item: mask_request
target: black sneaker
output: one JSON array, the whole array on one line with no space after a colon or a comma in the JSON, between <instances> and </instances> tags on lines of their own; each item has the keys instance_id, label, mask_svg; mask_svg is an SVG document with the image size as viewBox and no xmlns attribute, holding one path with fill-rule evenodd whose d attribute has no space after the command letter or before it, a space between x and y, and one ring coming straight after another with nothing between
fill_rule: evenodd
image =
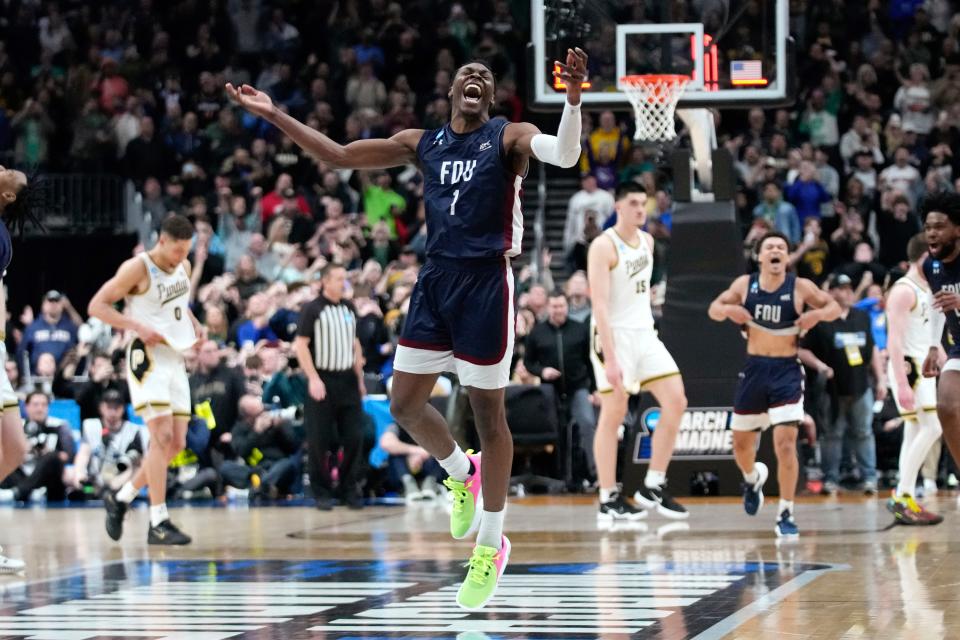
<instances>
[{"instance_id":1,"label":"black sneaker","mask_svg":"<svg viewBox=\"0 0 960 640\"><path fill-rule=\"evenodd\" d=\"M597 516L598 521L605 521L609 522L618 521L636 521L645 518L647 515L646 511L637 508L625 500L619 492L614 492L609 501L600 503L599 510Z\"/></svg>"},{"instance_id":2,"label":"black sneaker","mask_svg":"<svg viewBox=\"0 0 960 640\"><path fill-rule=\"evenodd\" d=\"M114 541L118 541L122 537L123 529L123 521L129 505L121 501L117 500L115 492L107 492L103 499L106 512L105 527L109 537Z\"/></svg>"},{"instance_id":3,"label":"black sneaker","mask_svg":"<svg viewBox=\"0 0 960 640\"><path fill-rule=\"evenodd\" d=\"M180 530L168 519L155 526L150 528L148 534L148 544L153 545L164 545L173 546L186 545L191 542L191 538Z\"/></svg>"},{"instance_id":4,"label":"black sneaker","mask_svg":"<svg viewBox=\"0 0 960 640\"><path fill-rule=\"evenodd\" d=\"M321 511L331 511L336 504L332 493L327 487L315 486L313 488L314 493L315 507Z\"/></svg>"},{"instance_id":5,"label":"black sneaker","mask_svg":"<svg viewBox=\"0 0 960 640\"><path fill-rule=\"evenodd\" d=\"M659 514L667 518L680 520L688 518L689 514L685 508L675 500L667 490L665 484L659 487L653 488L643 486L635 493L633 497L639 504L648 509L656 509Z\"/></svg>"},{"instance_id":6,"label":"black sneaker","mask_svg":"<svg viewBox=\"0 0 960 640\"><path fill-rule=\"evenodd\" d=\"M348 508L352 510L362 510L365 506L365 502L362 493L358 490L354 490L352 491L346 491L343 497L343 501Z\"/></svg>"}]
</instances>

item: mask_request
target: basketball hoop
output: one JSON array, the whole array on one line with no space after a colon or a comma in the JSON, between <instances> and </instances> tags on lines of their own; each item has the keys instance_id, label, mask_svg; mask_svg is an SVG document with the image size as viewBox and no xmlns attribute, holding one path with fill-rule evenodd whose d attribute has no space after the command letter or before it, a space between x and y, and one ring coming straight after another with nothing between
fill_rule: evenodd
<instances>
[{"instance_id":1,"label":"basketball hoop","mask_svg":"<svg viewBox=\"0 0 960 640\"><path fill-rule=\"evenodd\" d=\"M620 79L620 87L628 97L635 111L636 131L634 138L638 140L667 141L675 138L674 114L678 102L690 80L689 76L673 74L626 75Z\"/></svg>"}]
</instances>

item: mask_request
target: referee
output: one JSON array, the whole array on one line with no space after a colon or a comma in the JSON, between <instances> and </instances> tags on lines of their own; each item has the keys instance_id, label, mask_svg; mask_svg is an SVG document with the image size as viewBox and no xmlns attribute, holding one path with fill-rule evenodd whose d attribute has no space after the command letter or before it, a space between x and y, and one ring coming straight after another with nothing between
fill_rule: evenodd
<instances>
[{"instance_id":1,"label":"referee","mask_svg":"<svg viewBox=\"0 0 960 640\"><path fill-rule=\"evenodd\" d=\"M342 465L339 470L339 499L353 510L364 507L360 484L363 466L363 417L362 400L363 392L361 347L356 338L357 315L353 304L343 298L347 270L342 265L330 263L322 271L322 292L316 299L304 306L300 314L294 347L299 364L309 383L309 392L305 402L304 418L308 448L308 471L318 509L330 510L334 502L330 470L338 456L329 454L343 448Z\"/></svg>"}]
</instances>

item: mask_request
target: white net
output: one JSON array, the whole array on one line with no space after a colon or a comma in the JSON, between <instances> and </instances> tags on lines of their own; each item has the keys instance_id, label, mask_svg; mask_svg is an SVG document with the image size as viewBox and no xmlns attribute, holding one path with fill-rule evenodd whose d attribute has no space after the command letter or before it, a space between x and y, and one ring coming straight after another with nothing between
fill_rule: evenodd
<instances>
[{"instance_id":1,"label":"white net","mask_svg":"<svg viewBox=\"0 0 960 640\"><path fill-rule=\"evenodd\" d=\"M662 141L673 140L676 136L674 117L676 106L690 78L682 75L635 75L621 78L620 85L630 100L634 108L636 123L635 140Z\"/></svg>"}]
</instances>

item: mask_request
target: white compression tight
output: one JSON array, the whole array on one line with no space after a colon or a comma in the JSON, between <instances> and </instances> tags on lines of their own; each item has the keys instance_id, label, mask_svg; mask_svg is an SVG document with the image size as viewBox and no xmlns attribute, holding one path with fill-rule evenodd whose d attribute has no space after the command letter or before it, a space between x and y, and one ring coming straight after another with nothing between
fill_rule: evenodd
<instances>
[{"instance_id":1,"label":"white compression tight","mask_svg":"<svg viewBox=\"0 0 960 640\"><path fill-rule=\"evenodd\" d=\"M904 424L903 439L899 459L899 467L900 477L896 495L914 495L917 476L930 448L940 437L943 432L936 413L921 410L917 414L917 418L905 419Z\"/></svg>"}]
</instances>

